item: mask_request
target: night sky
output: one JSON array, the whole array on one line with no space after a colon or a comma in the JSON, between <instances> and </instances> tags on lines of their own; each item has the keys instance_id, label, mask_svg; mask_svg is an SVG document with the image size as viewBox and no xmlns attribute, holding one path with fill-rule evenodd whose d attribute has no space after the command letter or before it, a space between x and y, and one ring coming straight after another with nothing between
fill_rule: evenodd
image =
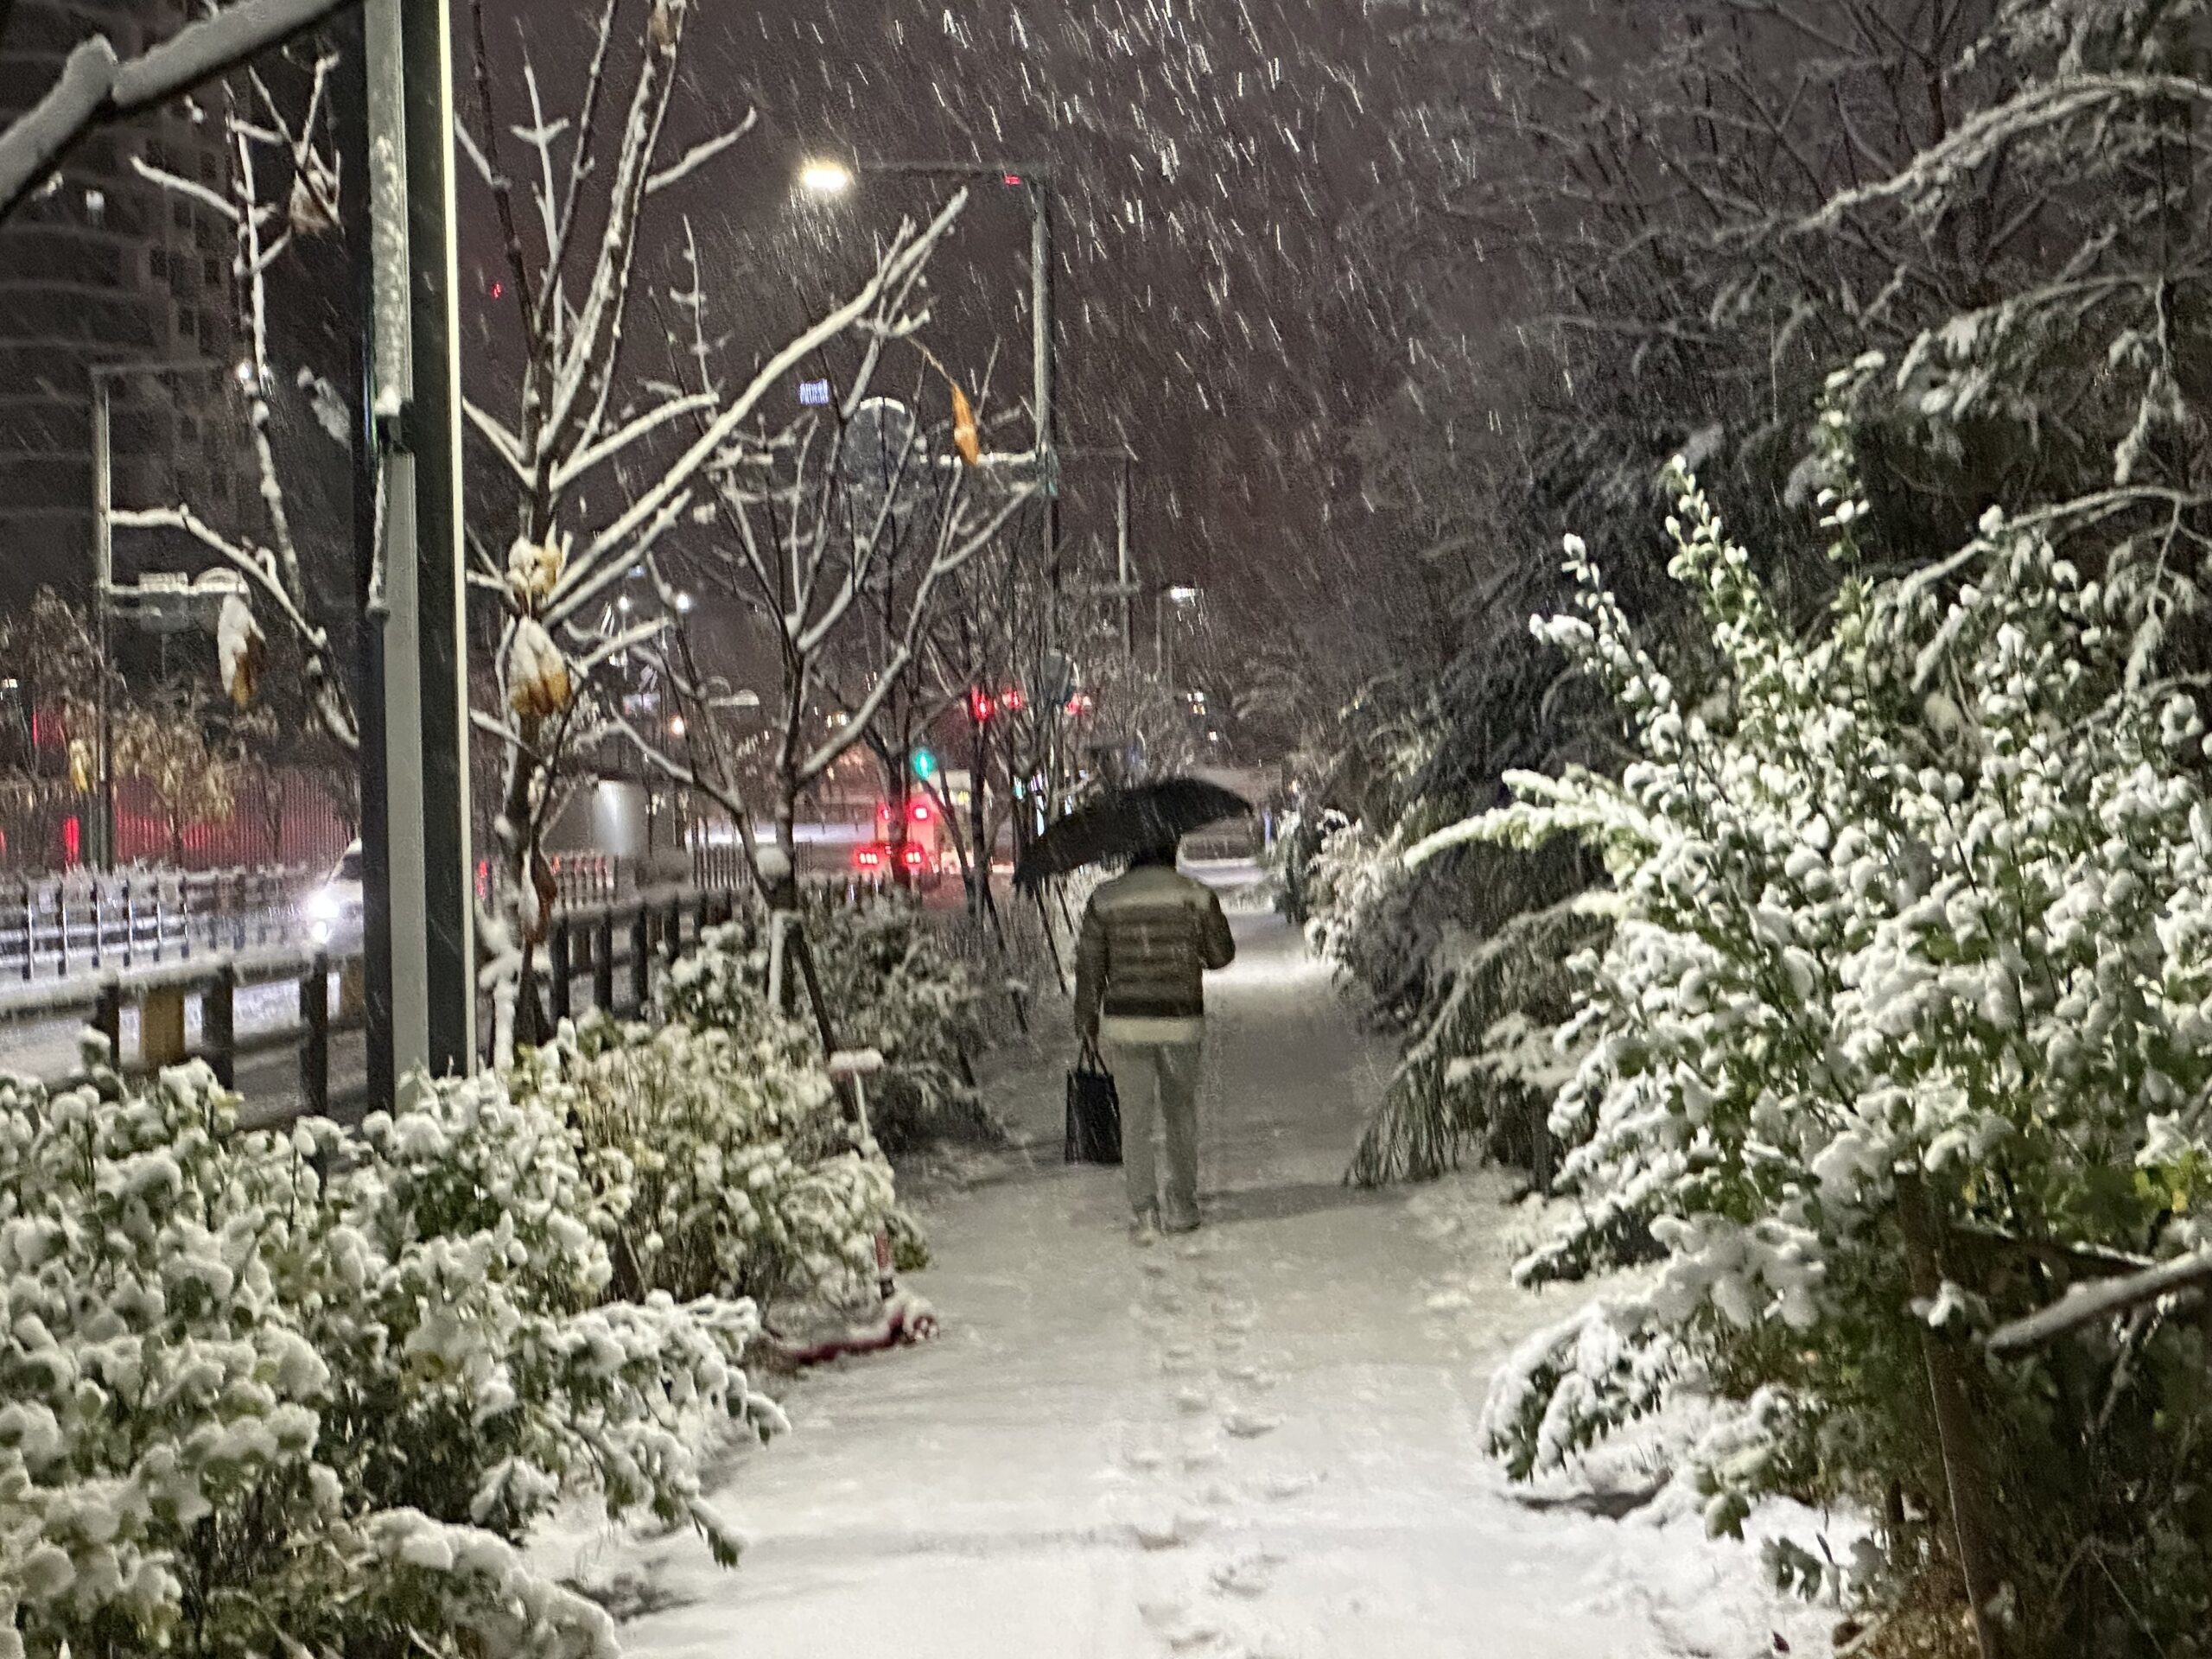
<instances>
[{"instance_id":1,"label":"night sky","mask_svg":"<svg viewBox=\"0 0 2212 1659\"><path fill-rule=\"evenodd\" d=\"M751 105L760 123L738 149L659 202L664 233L688 214L709 255L710 302L734 340L766 346L864 271L868 238L935 206L942 187L881 179L827 207L793 188L807 156L1046 162L1060 190L1058 289L1062 442L1133 445L1141 460L1135 536L1147 579L1197 582L1256 620L1297 594L1287 576L1332 540L1357 533L1357 485L1342 463L1349 423L1392 385L1404 351L1383 321L1396 302L1361 240L1369 210L1408 184L1388 135L1406 78L1403 50L1357 0L1170 0L1024 7L995 0L950 8L920 0L719 0L693 6L683 47L689 92L671 115L668 155ZM1019 192L980 186L957 238L933 269L933 345L973 383L998 340L992 399L1009 414L1029 385L1026 216ZM549 92L585 56L586 23L566 3L531 16L527 37ZM1107 475L1071 472L1065 532L1078 549L1111 532ZM486 292L501 273L487 213L464 212L464 281ZM496 2L488 12L495 56L513 49L498 33L512 11Z\"/></svg>"}]
</instances>

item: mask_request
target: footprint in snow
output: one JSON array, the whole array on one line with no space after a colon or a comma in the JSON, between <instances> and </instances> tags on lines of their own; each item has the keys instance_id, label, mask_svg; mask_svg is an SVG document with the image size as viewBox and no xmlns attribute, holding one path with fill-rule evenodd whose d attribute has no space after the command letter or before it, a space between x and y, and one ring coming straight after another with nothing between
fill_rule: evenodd
<instances>
[{"instance_id":1,"label":"footprint in snow","mask_svg":"<svg viewBox=\"0 0 2212 1659\"><path fill-rule=\"evenodd\" d=\"M1146 1549L1157 1551L1179 1548L1192 1541L1205 1530L1209 1522L1204 1516L1173 1511L1160 1511L1140 1516L1132 1522L1132 1530L1138 1542Z\"/></svg>"},{"instance_id":2,"label":"footprint in snow","mask_svg":"<svg viewBox=\"0 0 2212 1659\"><path fill-rule=\"evenodd\" d=\"M1245 1439L1257 1438L1271 1433L1281 1427L1284 1420L1279 1415L1260 1413L1240 1408L1229 1411L1223 1419L1223 1426L1230 1434Z\"/></svg>"},{"instance_id":3,"label":"footprint in snow","mask_svg":"<svg viewBox=\"0 0 2212 1659\"><path fill-rule=\"evenodd\" d=\"M1268 1478L1263 1484L1262 1490L1269 1498L1280 1501L1300 1496L1319 1484L1320 1477L1315 1474L1300 1472L1281 1472Z\"/></svg>"},{"instance_id":4,"label":"footprint in snow","mask_svg":"<svg viewBox=\"0 0 2212 1659\"><path fill-rule=\"evenodd\" d=\"M1178 1603L1158 1602L1141 1604L1140 1611L1147 1622L1160 1632L1162 1640L1173 1652L1187 1653L1210 1647L1226 1639L1225 1633L1197 1611Z\"/></svg>"},{"instance_id":5,"label":"footprint in snow","mask_svg":"<svg viewBox=\"0 0 2212 1659\"><path fill-rule=\"evenodd\" d=\"M1211 1396L1204 1388L1186 1387L1178 1390L1175 1398L1178 1408L1185 1414L1194 1415L1204 1413L1212 1403Z\"/></svg>"},{"instance_id":6,"label":"footprint in snow","mask_svg":"<svg viewBox=\"0 0 2212 1659\"><path fill-rule=\"evenodd\" d=\"M1264 1594L1270 1586L1273 1571L1282 1563L1282 1557L1264 1552L1253 1552L1216 1565L1209 1575L1217 1593L1254 1599Z\"/></svg>"},{"instance_id":7,"label":"footprint in snow","mask_svg":"<svg viewBox=\"0 0 2212 1659\"><path fill-rule=\"evenodd\" d=\"M1224 1633L1211 1624L1198 1622L1164 1633L1164 1638L1171 1649L1178 1653L1188 1653L1208 1648L1224 1639Z\"/></svg>"}]
</instances>

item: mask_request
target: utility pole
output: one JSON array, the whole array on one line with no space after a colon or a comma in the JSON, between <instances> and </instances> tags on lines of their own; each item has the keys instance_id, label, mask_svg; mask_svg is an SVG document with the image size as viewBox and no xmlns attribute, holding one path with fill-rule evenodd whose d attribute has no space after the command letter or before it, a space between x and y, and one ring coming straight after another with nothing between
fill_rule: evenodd
<instances>
[{"instance_id":1,"label":"utility pole","mask_svg":"<svg viewBox=\"0 0 2212 1659\"><path fill-rule=\"evenodd\" d=\"M1125 451L1118 476L1116 508L1116 583L1120 596L1121 627L1125 659L1134 663L1135 655L1133 631L1133 574L1130 563L1129 517L1132 459Z\"/></svg>"},{"instance_id":2,"label":"utility pole","mask_svg":"<svg viewBox=\"0 0 2212 1659\"><path fill-rule=\"evenodd\" d=\"M1024 175L1031 211L1031 257L1034 442L1039 479L1046 498L1041 549L1056 598L1061 588L1062 573L1059 563L1059 485L1056 409L1056 344L1052 242L1052 182L1049 174L1034 170Z\"/></svg>"},{"instance_id":3,"label":"utility pole","mask_svg":"<svg viewBox=\"0 0 2212 1659\"><path fill-rule=\"evenodd\" d=\"M449 0L365 0L372 350L366 400L375 429L382 543L373 550L366 687L375 703L364 715L363 769L365 934L385 948L370 963L368 993L372 1009L372 1087L391 1091L417 1069L434 1076L468 1072L476 1061L473 868L461 532Z\"/></svg>"}]
</instances>

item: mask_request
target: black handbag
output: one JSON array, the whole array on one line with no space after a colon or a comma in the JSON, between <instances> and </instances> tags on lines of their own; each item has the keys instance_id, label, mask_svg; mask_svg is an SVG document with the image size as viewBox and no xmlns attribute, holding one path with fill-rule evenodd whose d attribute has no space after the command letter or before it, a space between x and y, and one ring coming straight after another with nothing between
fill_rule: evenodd
<instances>
[{"instance_id":1,"label":"black handbag","mask_svg":"<svg viewBox=\"0 0 2212 1659\"><path fill-rule=\"evenodd\" d=\"M1122 1161L1121 1117L1117 1088L1112 1073L1105 1068L1095 1043L1085 1039L1075 1066L1069 1071L1066 1081L1065 1161L1117 1165Z\"/></svg>"}]
</instances>

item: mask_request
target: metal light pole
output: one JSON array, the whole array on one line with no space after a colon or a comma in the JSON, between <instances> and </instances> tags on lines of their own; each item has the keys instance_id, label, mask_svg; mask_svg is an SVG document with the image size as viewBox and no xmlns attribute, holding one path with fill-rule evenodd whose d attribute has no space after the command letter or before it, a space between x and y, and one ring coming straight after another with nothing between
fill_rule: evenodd
<instances>
[{"instance_id":1,"label":"metal light pole","mask_svg":"<svg viewBox=\"0 0 2212 1659\"><path fill-rule=\"evenodd\" d=\"M382 543L373 549L361 755L372 1090L380 1104L417 1068L434 1076L468 1072L476 1063L474 905L461 497L450 22L448 0L365 0L369 234L366 238L372 346L363 397L373 424Z\"/></svg>"},{"instance_id":2,"label":"metal light pole","mask_svg":"<svg viewBox=\"0 0 2212 1659\"><path fill-rule=\"evenodd\" d=\"M121 378L219 371L223 365L211 359L193 359L98 364L90 368L94 514L94 604L96 642L99 662L96 691L98 732L97 776L101 804L98 864L105 872L114 868L117 821L113 768L113 713L111 685L112 655L111 612L114 595L112 497L111 382Z\"/></svg>"},{"instance_id":3,"label":"metal light pole","mask_svg":"<svg viewBox=\"0 0 2212 1659\"><path fill-rule=\"evenodd\" d=\"M1129 537L1129 500L1133 458L1125 453L1117 481L1116 501L1116 581L1121 600L1121 626L1125 658L1134 662L1133 618L1134 574L1131 567Z\"/></svg>"},{"instance_id":4,"label":"metal light pole","mask_svg":"<svg viewBox=\"0 0 2212 1659\"><path fill-rule=\"evenodd\" d=\"M1163 682L1166 682L1169 670L1169 659L1166 650L1166 632L1164 625L1170 604L1178 608L1198 600L1201 590L1187 585L1175 584L1167 586L1160 590L1160 598L1155 601L1155 670Z\"/></svg>"},{"instance_id":5,"label":"metal light pole","mask_svg":"<svg viewBox=\"0 0 2212 1659\"><path fill-rule=\"evenodd\" d=\"M1130 510L1134 467L1136 460L1134 450L1124 445L1110 447L1066 447L1058 452L1062 461L1101 461L1115 463L1117 467L1115 503L1116 576L1113 584L1084 590L1099 598L1118 600L1120 613L1120 630L1126 658L1135 659L1133 607L1137 588L1130 538Z\"/></svg>"}]
</instances>

